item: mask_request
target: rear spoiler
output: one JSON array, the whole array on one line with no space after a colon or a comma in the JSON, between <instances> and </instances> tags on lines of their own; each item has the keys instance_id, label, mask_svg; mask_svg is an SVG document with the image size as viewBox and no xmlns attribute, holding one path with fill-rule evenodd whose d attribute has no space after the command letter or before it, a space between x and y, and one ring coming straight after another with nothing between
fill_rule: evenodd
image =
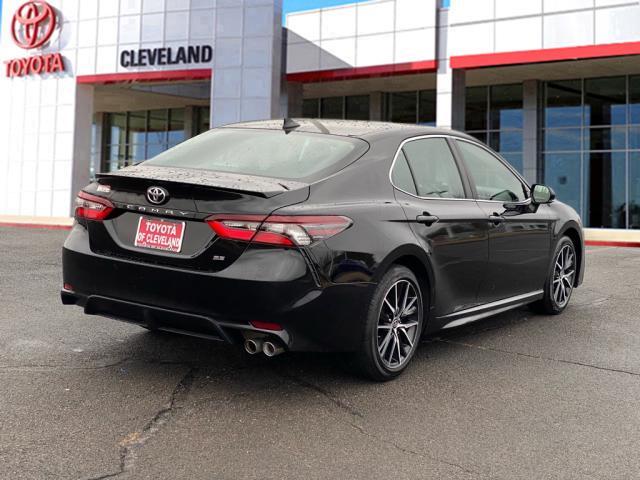
<instances>
[{"instance_id":1,"label":"rear spoiler","mask_svg":"<svg viewBox=\"0 0 640 480\"><path fill-rule=\"evenodd\" d=\"M98 180L113 178L135 178L165 182L187 184L197 186L213 187L218 189L256 194L268 198L290 190L297 190L308 186L308 184L289 180L241 174L211 171L201 169L149 166L138 164L113 172L96 174Z\"/></svg>"}]
</instances>

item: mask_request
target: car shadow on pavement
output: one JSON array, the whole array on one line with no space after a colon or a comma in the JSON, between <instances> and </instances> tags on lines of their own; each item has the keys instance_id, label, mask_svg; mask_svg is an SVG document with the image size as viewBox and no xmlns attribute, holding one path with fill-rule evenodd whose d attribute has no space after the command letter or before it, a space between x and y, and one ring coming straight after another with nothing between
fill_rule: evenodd
<instances>
[{"instance_id":1,"label":"car shadow on pavement","mask_svg":"<svg viewBox=\"0 0 640 480\"><path fill-rule=\"evenodd\" d=\"M230 345L219 342L174 334L142 330L126 337L119 342L117 347L119 360L115 360L116 351L107 352L107 344L97 354L102 358L107 357L113 359L110 363L116 364L181 365L197 370L199 375L218 377L233 372L238 376L244 371L260 371L280 377L289 378L311 378L347 384L370 383L365 379L359 376L348 354L286 352L270 359L261 354L250 355L245 352L241 345ZM540 320L545 321L546 317L537 316L526 309L520 309L502 314L476 323L449 330L444 330L424 337L414 359L413 364L406 375L411 375L410 370L428 368L430 357L453 354L451 349L435 348L438 344L464 342L489 331L496 330L524 322Z\"/></svg>"}]
</instances>

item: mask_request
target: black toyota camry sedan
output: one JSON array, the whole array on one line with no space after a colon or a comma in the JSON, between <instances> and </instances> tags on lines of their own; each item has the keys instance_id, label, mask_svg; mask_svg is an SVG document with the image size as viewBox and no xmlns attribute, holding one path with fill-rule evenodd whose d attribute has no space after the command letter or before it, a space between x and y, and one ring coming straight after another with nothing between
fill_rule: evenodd
<instances>
[{"instance_id":1,"label":"black toyota camry sedan","mask_svg":"<svg viewBox=\"0 0 640 480\"><path fill-rule=\"evenodd\" d=\"M364 374L379 381L395 377L408 366L424 333L454 327L529 304L544 314L560 314L568 305L573 289L581 284L584 271L584 244L580 218L573 209L555 199L553 191L544 185L530 185L496 153L466 134L412 125L322 120L291 119L230 125L214 129L142 163L115 172L102 174L76 196L76 222L63 248L63 303L83 306L84 312L134 323L151 330L163 330L244 345L247 352L273 356L286 351L347 351Z\"/></svg>"}]
</instances>

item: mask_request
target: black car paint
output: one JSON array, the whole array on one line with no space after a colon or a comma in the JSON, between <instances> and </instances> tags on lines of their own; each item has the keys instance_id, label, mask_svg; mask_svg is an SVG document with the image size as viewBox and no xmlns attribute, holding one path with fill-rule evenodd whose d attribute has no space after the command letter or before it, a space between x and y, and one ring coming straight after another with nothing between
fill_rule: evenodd
<instances>
[{"instance_id":1,"label":"black car paint","mask_svg":"<svg viewBox=\"0 0 640 480\"><path fill-rule=\"evenodd\" d=\"M173 182L168 177L104 175L84 191L108 198L120 207L118 216L103 223L88 221L75 225L63 249L64 283L72 285L74 292L63 292L63 301L84 306L87 312L109 316L109 302L97 298L135 303L155 316L163 309L199 315L210 320L216 332L223 323L224 339L236 340L251 320L278 322L286 328L285 342L290 350L353 350L360 344L367 305L377 282L393 262L415 267L428 299L426 331L436 331L449 321L446 316L495 300L542 288L553 248L567 230L575 239L581 262L576 284L583 280L583 242L579 218L573 210L558 201L519 212L507 212L501 203L476 201L466 178L467 200L421 199L396 189L390 182L389 172L396 153L403 141L428 134L475 141L464 134L421 127L322 121L335 134L359 136L370 144L369 152L337 173L320 181L289 190L275 188L252 192L250 182L242 187ZM354 221L351 227L338 235L305 248L295 249L216 239L203 221L209 215L232 213L270 215L345 215ZM131 232L140 208L149 209L144 215L180 219L180 215L166 215L167 210L186 212L189 229L195 228L202 235L181 255L153 252L133 247ZM150 204L143 193L152 184L166 188L172 197L161 208ZM235 128L279 128L276 122L264 122ZM439 218L430 226L416 220L426 213ZM98 192L98 183L112 187L108 194ZM503 218L498 225L489 219L495 213ZM300 122L311 131L316 127Z\"/></svg>"}]
</instances>

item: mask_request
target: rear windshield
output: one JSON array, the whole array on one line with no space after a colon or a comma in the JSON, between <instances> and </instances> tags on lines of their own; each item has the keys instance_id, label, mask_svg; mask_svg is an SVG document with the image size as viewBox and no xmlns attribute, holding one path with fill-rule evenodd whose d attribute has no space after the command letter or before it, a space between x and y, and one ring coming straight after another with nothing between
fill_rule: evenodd
<instances>
[{"instance_id":1,"label":"rear windshield","mask_svg":"<svg viewBox=\"0 0 640 480\"><path fill-rule=\"evenodd\" d=\"M185 142L145 162L144 165L203 169L207 170L261 176L310 182L323 178L338 171L362 156L368 150L368 143L362 140L329 135L297 132L287 134L283 131L273 130L243 129L222 128L209 131Z\"/></svg>"}]
</instances>

